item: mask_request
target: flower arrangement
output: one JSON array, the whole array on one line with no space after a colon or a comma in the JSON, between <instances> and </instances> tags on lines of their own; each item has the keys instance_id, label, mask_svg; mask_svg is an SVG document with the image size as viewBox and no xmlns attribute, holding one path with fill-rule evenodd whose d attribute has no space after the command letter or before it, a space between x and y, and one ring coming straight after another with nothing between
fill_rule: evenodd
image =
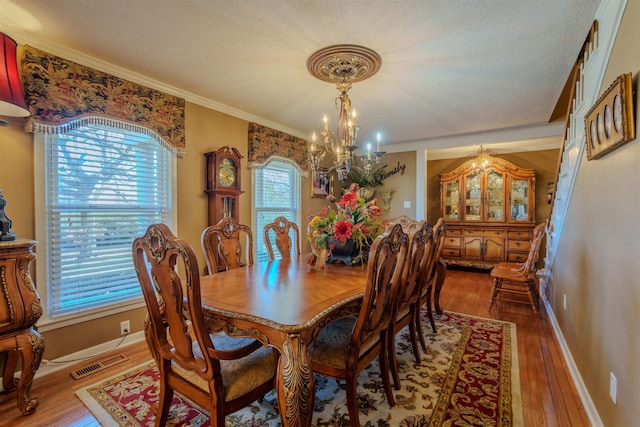
<instances>
[{"instance_id":1,"label":"flower arrangement","mask_svg":"<svg viewBox=\"0 0 640 427\"><path fill-rule=\"evenodd\" d=\"M337 240L343 245L350 239L354 242L357 254L352 259L352 263L357 263L365 259L369 247L373 240L383 232L383 226L379 218L381 210L376 204L376 199L368 202L358 195L359 184L353 183L338 202L331 194L326 199L336 204L336 209L329 206L322 208L318 214L308 216L309 222L307 237L313 250L313 254L310 260L310 264L314 265L322 252L330 255Z\"/></svg>"}]
</instances>

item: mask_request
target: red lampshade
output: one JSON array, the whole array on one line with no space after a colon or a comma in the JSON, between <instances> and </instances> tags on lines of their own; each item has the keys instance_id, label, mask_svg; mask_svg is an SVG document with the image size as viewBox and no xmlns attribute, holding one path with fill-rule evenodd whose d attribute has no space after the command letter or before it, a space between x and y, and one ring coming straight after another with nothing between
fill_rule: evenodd
<instances>
[{"instance_id":1,"label":"red lampshade","mask_svg":"<svg viewBox=\"0 0 640 427\"><path fill-rule=\"evenodd\" d=\"M16 48L17 44L12 38L0 32L0 116L21 117L25 117L30 115L27 105L23 96L18 72Z\"/></svg>"}]
</instances>

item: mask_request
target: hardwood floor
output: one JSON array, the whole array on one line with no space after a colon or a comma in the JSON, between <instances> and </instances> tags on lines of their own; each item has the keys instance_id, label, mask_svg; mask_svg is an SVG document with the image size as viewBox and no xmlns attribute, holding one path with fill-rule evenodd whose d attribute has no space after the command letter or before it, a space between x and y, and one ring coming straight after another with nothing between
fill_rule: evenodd
<instances>
[{"instance_id":1,"label":"hardwood floor","mask_svg":"<svg viewBox=\"0 0 640 427\"><path fill-rule=\"evenodd\" d=\"M588 426L589 422L565 364L547 315L544 310L536 317L529 306L505 302L495 303L491 312L487 312L491 283L487 272L463 270L450 268L441 295L441 306L445 310L508 321L516 323L521 387L525 426ZM0 394L0 426L77 426L98 426L97 422L74 394L79 389L109 377L127 368L136 366L151 358L144 341L113 351L127 356L130 360L76 381L69 375L71 367L34 380L32 395L41 401L35 413L25 417L21 416L17 408L15 392ZM102 355L95 360L105 359L106 355Z\"/></svg>"}]
</instances>

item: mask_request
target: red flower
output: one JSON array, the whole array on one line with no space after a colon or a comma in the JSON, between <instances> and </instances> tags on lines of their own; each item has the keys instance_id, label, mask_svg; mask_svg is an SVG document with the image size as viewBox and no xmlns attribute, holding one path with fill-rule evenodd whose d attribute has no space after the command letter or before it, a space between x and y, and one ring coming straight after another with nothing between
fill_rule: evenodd
<instances>
[{"instance_id":1,"label":"red flower","mask_svg":"<svg viewBox=\"0 0 640 427\"><path fill-rule=\"evenodd\" d=\"M344 194L338 203L340 207L344 208L348 207L352 208L352 209L356 207L357 201L357 194L352 192L347 192L349 193Z\"/></svg>"},{"instance_id":2,"label":"red flower","mask_svg":"<svg viewBox=\"0 0 640 427\"><path fill-rule=\"evenodd\" d=\"M333 237L339 240L344 243L347 239L351 237L351 233L353 224L347 221L343 220L338 220L335 224L333 232Z\"/></svg>"}]
</instances>

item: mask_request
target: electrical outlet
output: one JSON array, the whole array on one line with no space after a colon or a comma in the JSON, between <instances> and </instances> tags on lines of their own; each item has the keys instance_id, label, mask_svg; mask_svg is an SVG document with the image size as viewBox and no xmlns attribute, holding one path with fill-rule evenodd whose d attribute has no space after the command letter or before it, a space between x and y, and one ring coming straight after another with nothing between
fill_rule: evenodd
<instances>
[{"instance_id":1,"label":"electrical outlet","mask_svg":"<svg viewBox=\"0 0 640 427\"><path fill-rule=\"evenodd\" d=\"M121 336L124 335L129 334L131 331L130 322L129 320L125 320L125 321L120 322L120 330Z\"/></svg>"},{"instance_id":2,"label":"electrical outlet","mask_svg":"<svg viewBox=\"0 0 640 427\"><path fill-rule=\"evenodd\" d=\"M609 393L610 397L614 404L618 403L617 402L617 380L614 374L611 371L610 376L610 386Z\"/></svg>"},{"instance_id":3,"label":"electrical outlet","mask_svg":"<svg viewBox=\"0 0 640 427\"><path fill-rule=\"evenodd\" d=\"M563 294L563 309L566 310L567 306L567 301L566 294Z\"/></svg>"}]
</instances>

